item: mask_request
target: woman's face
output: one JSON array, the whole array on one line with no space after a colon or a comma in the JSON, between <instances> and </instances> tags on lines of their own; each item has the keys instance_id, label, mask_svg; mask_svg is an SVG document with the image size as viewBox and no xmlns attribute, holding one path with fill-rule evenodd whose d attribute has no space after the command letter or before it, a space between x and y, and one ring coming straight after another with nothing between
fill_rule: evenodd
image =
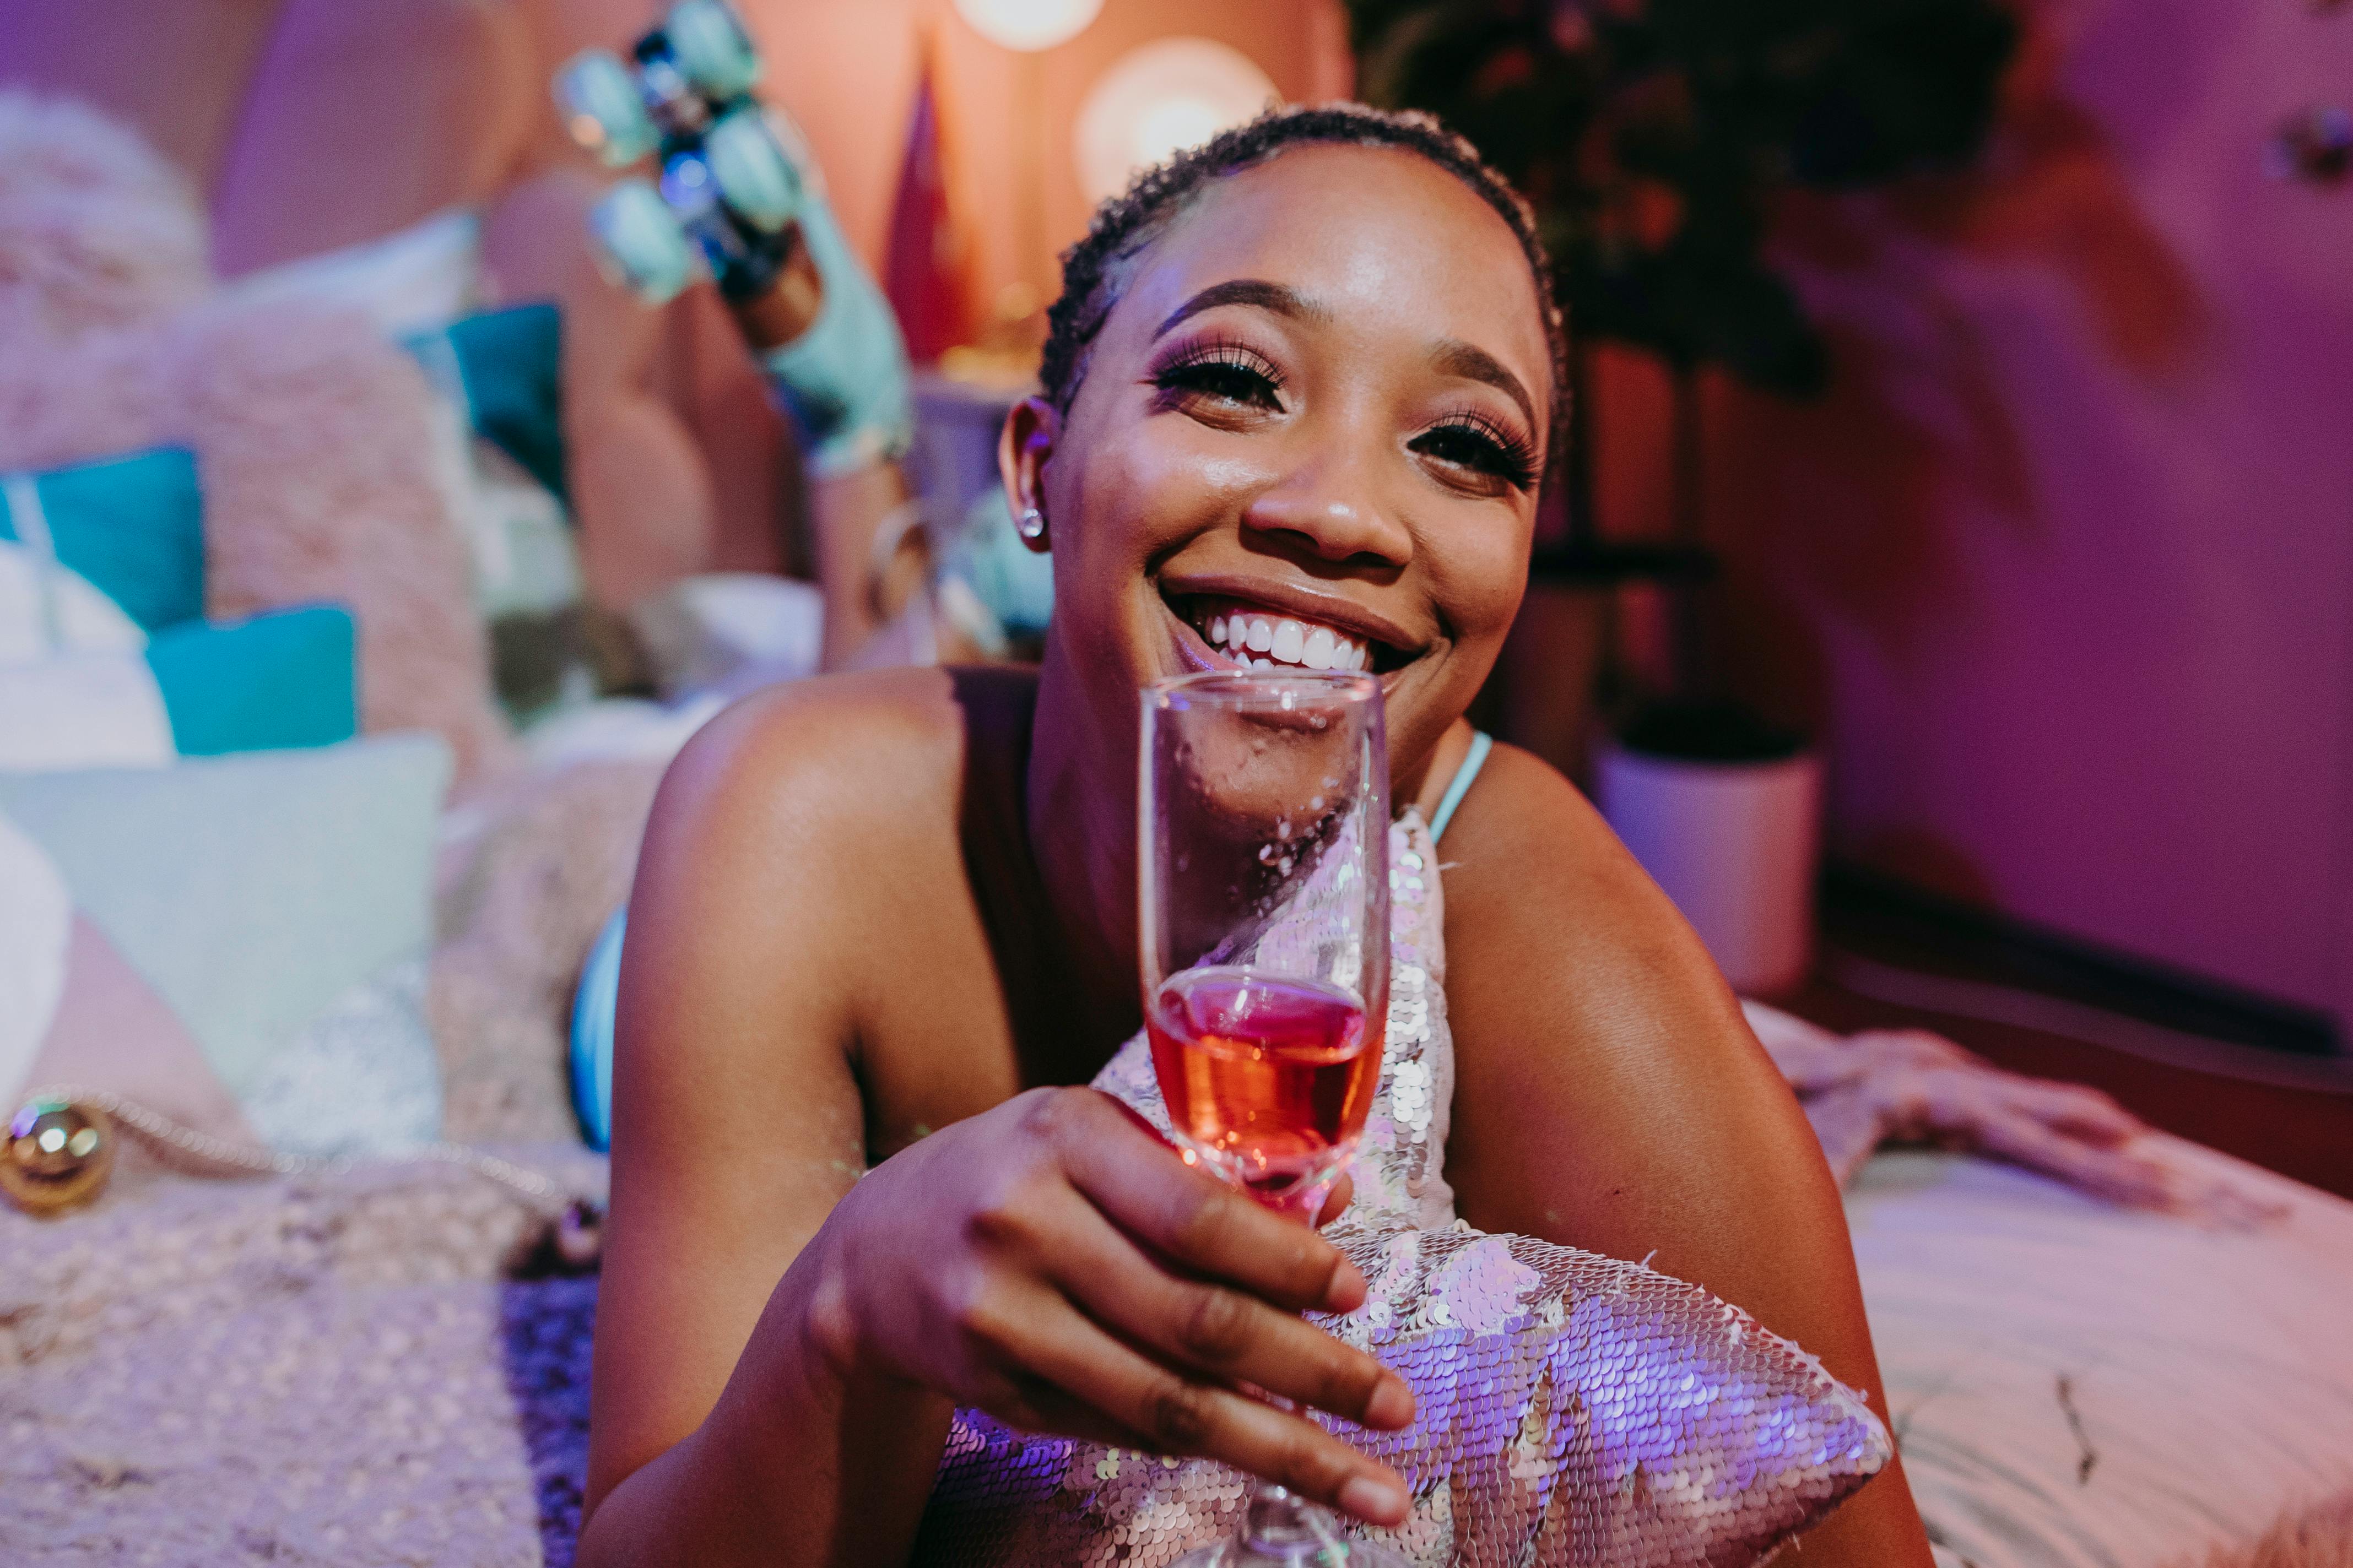
<instances>
[{"instance_id":1,"label":"woman's face","mask_svg":"<svg viewBox=\"0 0 2353 1568\"><path fill-rule=\"evenodd\" d=\"M1057 590L1050 658L1128 743L1138 686L1155 678L1253 663L1373 670L1382 677L1395 763L1418 766L1487 676L1522 595L1550 409L1550 361L1534 281L1509 226L1460 181L1418 156L1389 150L1308 144L1213 184L1142 256L1094 342L1066 416L1029 403L1009 422L1005 456L1018 506L1036 503L1048 518Z\"/></svg>"}]
</instances>

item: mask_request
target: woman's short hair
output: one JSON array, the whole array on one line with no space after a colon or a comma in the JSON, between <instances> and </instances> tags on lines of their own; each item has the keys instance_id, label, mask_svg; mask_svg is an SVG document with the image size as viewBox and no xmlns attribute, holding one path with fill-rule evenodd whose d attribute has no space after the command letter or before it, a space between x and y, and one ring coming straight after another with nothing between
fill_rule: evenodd
<instances>
[{"instance_id":1,"label":"woman's short hair","mask_svg":"<svg viewBox=\"0 0 2353 1568\"><path fill-rule=\"evenodd\" d=\"M1125 191L1097 207L1086 235L1062 255L1062 291L1050 308L1039 375L1044 395L1066 412L1083 375L1092 343L1125 288L1132 260L1158 238L1198 195L1216 181L1303 144L1342 144L1400 150L1423 157L1460 180L1502 217L1518 240L1533 279L1549 352L1554 437L1563 426L1567 391L1565 334L1552 289L1551 268L1528 206L1503 176L1483 161L1469 142L1428 113L1384 110L1360 104L1339 102L1272 109L1138 175Z\"/></svg>"}]
</instances>

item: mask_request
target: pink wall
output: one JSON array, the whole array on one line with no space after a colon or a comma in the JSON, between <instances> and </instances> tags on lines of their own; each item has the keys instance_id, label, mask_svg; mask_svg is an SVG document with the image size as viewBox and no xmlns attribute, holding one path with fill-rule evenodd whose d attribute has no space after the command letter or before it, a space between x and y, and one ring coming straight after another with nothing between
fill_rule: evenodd
<instances>
[{"instance_id":1,"label":"pink wall","mask_svg":"<svg viewBox=\"0 0 2353 1568\"><path fill-rule=\"evenodd\" d=\"M1071 130L1085 90L1119 55L1145 41L1176 35L1203 36L1228 44L1254 60L1288 97L1328 96L1345 91L1349 69L1338 0L1113 0L1089 27L1065 45L1033 55L1017 55L990 44L961 22L947 0L737 0L772 62L766 93L801 121L820 156L848 234L871 258L880 257L905 145L923 37L930 33L947 161L972 239L975 298L986 301L1005 283L1019 280L1049 292L1057 274L1054 256L1082 232L1088 213L1075 174ZM1042 138L1043 236L1023 234L1017 184L1034 135Z\"/></svg>"},{"instance_id":2,"label":"pink wall","mask_svg":"<svg viewBox=\"0 0 2353 1568\"><path fill-rule=\"evenodd\" d=\"M1824 720L1832 768L1831 849L2113 948L2353 1018L2353 191L2275 183L2261 173L2261 149L2274 124L2308 103L2353 100L2353 13L2324 17L2303 5L2173 0L2069 0L2043 5L1986 177L1887 199L1818 205L1791 216L1791 249L1839 350L1840 383L1822 404L1796 409L1728 391L1715 398L1711 496L1735 562L1736 645L1773 699Z\"/></svg>"}]
</instances>

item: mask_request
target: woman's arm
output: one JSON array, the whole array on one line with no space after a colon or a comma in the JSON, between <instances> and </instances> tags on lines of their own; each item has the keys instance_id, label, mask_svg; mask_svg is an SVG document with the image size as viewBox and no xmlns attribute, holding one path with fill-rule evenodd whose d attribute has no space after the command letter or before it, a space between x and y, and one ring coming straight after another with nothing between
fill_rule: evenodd
<instances>
[{"instance_id":1,"label":"woman's arm","mask_svg":"<svg viewBox=\"0 0 2353 1568\"><path fill-rule=\"evenodd\" d=\"M666 1561L689 1544L704 1563L777 1561L781 1542L851 1544L845 1531L881 1525L883 1538L808 1561L900 1559L949 1416L944 1399L872 1380L854 1390L810 1348L806 1332L816 1271L790 1269L867 1164L862 1100L849 1064L867 931L838 853L811 831L819 823L857 828L864 795L791 752L822 738L823 710L780 722L773 703L754 698L700 735L666 778L641 852L617 1014L612 1207L596 1345L583 1564ZM758 1327L759 1364L735 1376Z\"/></svg>"},{"instance_id":2,"label":"woman's arm","mask_svg":"<svg viewBox=\"0 0 2353 1568\"><path fill-rule=\"evenodd\" d=\"M1411 1399L1397 1376L1303 1321L1303 1310L1351 1310L1364 1283L1333 1247L1194 1171L1105 1096L971 1079L972 1111L865 1173L867 1113L858 1070L884 1041L928 1029L939 1078L975 1059L1014 1059L955 837L962 745L944 677L925 671L823 682L743 704L700 736L664 782L641 857L617 1014L612 1207L596 1333L583 1563L893 1563L905 1561L955 1404L975 1405L1018 1426L1219 1458L1386 1521L1405 1510L1397 1477L1312 1424L1233 1392L1246 1381L1354 1420L1395 1428L1410 1418Z\"/></svg>"},{"instance_id":3,"label":"woman's arm","mask_svg":"<svg viewBox=\"0 0 2353 1568\"><path fill-rule=\"evenodd\" d=\"M1704 1286L1807 1349L1887 1416L1840 1197L1805 1119L1694 934L1582 797L1547 765L1515 749L1498 745L1444 838L1449 1011L1458 1040L1458 1079L1446 1170L1464 1217L1482 1229L1526 1233L1626 1259L1651 1258L1660 1271ZM1808 1563L1927 1568L1925 1533L1896 1463L1805 1538Z\"/></svg>"}]
</instances>

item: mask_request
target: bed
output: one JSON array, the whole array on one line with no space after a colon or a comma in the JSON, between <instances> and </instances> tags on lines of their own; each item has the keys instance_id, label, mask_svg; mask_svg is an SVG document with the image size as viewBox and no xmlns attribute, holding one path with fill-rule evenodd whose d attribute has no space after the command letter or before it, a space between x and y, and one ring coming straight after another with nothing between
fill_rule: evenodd
<instances>
[{"instance_id":1,"label":"bed","mask_svg":"<svg viewBox=\"0 0 2353 1568\"><path fill-rule=\"evenodd\" d=\"M2167 1139L2168 1153L2284 1206L2282 1217L2240 1230L2115 1207L2031 1173L1960 1154L1894 1150L1875 1155L1850 1188L1847 1206L1892 1414L1911 1483L1944 1563L1987 1568L2125 1568L2197 1560L2209 1546L2252 1539L2283 1511L2353 1486L2353 1205L2193 1144Z\"/></svg>"},{"instance_id":2,"label":"bed","mask_svg":"<svg viewBox=\"0 0 2353 1568\"><path fill-rule=\"evenodd\" d=\"M545 1207L463 1168L400 1163L303 1177L236 1181L175 1175L132 1157L95 1209L52 1223L0 1212L0 1561L15 1563L559 1564L569 1562L586 1457L586 1380L596 1281L530 1261ZM2353 1483L2353 1205L2186 1144L2173 1152L2284 1203L2284 1216L2246 1230L2106 1206L2041 1175L1960 1154L1896 1150L1872 1159L1849 1194L1857 1253L1910 1480L1947 1568L2152 1568L2255 1535L2283 1509ZM581 1148L543 1145L504 1151L569 1193L600 1188L602 1163Z\"/></svg>"}]
</instances>

